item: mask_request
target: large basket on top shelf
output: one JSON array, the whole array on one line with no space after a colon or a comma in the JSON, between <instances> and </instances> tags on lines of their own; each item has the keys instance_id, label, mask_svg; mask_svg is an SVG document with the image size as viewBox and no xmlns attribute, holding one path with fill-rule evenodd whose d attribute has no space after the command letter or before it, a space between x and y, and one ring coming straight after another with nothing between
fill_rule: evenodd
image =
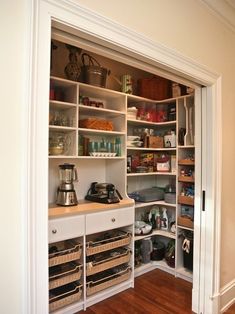
<instances>
[{"instance_id":1,"label":"large basket on top shelf","mask_svg":"<svg viewBox=\"0 0 235 314\"><path fill-rule=\"evenodd\" d=\"M88 256L100 253L106 251L114 249L122 246L129 245L131 241L131 234L127 232L122 232L120 231L119 233L115 233L114 235L107 239L103 239L98 241L91 241L87 242L86 247L86 255Z\"/></svg>"},{"instance_id":2,"label":"large basket on top shelf","mask_svg":"<svg viewBox=\"0 0 235 314\"><path fill-rule=\"evenodd\" d=\"M79 259L80 259L82 250L82 246L81 243L76 242L72 240L67 240L65 241L57 242L56 245L52 245L49 250L49 267L54 266L61 264Z\"/></svg>"}]
</instances>

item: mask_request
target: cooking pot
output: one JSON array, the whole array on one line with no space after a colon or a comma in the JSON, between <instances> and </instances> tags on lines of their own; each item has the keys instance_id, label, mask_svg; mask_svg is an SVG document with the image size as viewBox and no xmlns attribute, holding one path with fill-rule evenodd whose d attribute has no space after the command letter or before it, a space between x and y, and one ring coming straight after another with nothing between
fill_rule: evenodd
<instances>
[{"instance_id":1,"label":"cooking pot","mask_svg":"<svg viewBox=\"0 0 235 314\"><path fill-rule=\"evenodd\" d=\"M159 261L163 259L165 255L165 247L164 243L159 241L160 242L154 242L153 245L153 249L151 253L151 260Z\"/></svg>"},{"instance_id":2,"label":"cooking pot","mask_svg":"<svg viewBox=\"0 0 235 314\"><path fill-rule=\"evenodd\" d=\"M82 61L82 66L81 71L82 81L85 83L93 85L100 87L106 87L106 81L107 77L110 73L111 72L107 69L102 67L101 66L97 60L93 57L86 53L83 53L81 57Z\"/></svg>"}]
</instances>

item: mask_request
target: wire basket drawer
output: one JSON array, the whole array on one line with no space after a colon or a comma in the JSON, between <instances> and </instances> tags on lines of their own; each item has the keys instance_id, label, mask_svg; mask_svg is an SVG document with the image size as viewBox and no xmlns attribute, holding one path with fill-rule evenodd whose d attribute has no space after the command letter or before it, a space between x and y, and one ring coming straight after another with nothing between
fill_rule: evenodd
<instances>
[{"instance_id":1,"label":"wire basket drawer","mask_svg":"<svg viewBox=\"0 0 235 314\"><path fill-rule=\"evenodd\" d=\"M81 278L82 270L82 265L74 262L71 262L49 268L49 288L50 290L67 284L72 282L77 281Z\"/></svg>"},{"instance_id":2,"label":"wire basket drawer","mask_svg":"<svg viewBox=\"0 0 235 314\"><path fill-rule=\"evenodd\" d=\"M103 271L122 264L130 262L131 252L129 249L122 248L122 250L118 250L112 251L107 255L102 258L98 261L92 261L87 263L86 266L86 272L87 276L89 276Z\"/></svg>"},{"instance_id":3,"label":"wire basket drawer","mask_svg":"<svg viewBox=\"0 0 235 314\"><path fill-rule=\"evenodd\" d=\"M100 253L106 251L114 249L122 246L129 245L131 241L131 234L127 232L118 232L120 233L114 235L109 238L94 242L92 241L87 242L86 253L87 257L88 256Z\"/></svg>"},{"instance_id":4,"label":"wire basket drawer","mask_svg":"<svg viewBox=\"0 0 235 314\"><path fill-rule=\"evenodd\" d=\"M79 282L75 283L69 284L59 288L54 289L49 292L49 311L52 312L58 309L80 300L82 293L82 285Z\"/></svg>"},{"instance_id":5,"label":"wire basket drawer","mask_svg":"<svg viewBox=\"0 0 235 314\"><path fill-rule=\"evenodd\" d=\"M127 266L127 268L121 268L123 269L117 272L114 272L114 270L110 271L106 271L106 273L105 277L103 277L103 273L100 273L100 276L95 279L96 278L94 277L98 275L93 276L94 280L92 279L90 280L88 279L86 292L88 296L92 295L103 290L118 284L129 279L131 275L131 267Z\"/></svg>"},{"instance_id":6,"label":"wire basket drawer","mask_svg":"<svg viewBox=\"0 0 235 314\"><path fill-rule=\"evenodd\" d=\"M82 250L82 245L79 243L74 241L69 240L58 242L49 248L49 267L54 266L68 262L75 260L80 259Z\"/></svg>"}]
</instances>

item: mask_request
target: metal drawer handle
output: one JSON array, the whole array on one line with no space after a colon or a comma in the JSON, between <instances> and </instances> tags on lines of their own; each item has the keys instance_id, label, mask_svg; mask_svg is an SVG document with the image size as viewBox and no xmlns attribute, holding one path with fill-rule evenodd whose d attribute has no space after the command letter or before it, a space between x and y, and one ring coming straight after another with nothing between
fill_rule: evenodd
<instances>
[{"instance_id":1,"label":"metal drawer handle","mask_svg":"<svg viewBox=\"0 0 235 314\"><path fill-rule=\"evenodd\" d=\"M54 234L58 233L57 232L57 229L53 229L52 232Z\"/></svg>"},{"instance_id":2,"label":"metal drawer handle","mask_svg":"<svg viewBox=\"0 0 235 314\"><path fill-rule=\"evenodd\" d=\"M110 220L114 223L116 220L117 219L113 218Z\"/></svg>"}]
</instances>

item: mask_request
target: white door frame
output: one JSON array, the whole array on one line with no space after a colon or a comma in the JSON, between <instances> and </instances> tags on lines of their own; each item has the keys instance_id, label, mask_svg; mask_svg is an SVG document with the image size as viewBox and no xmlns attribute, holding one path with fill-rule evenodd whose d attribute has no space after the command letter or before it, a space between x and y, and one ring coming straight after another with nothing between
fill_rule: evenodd
<instances>
[{"instance_id":1,"label":"white door frame","mask_svg":"<svg viewBox=\"0 0 235 314\"><path fill-rule=\"evenodd\" d=\"M208 147L206 165L210 176L205 181L205 188L207 192L206 209L202 216L202 237L207 239L202 254L200 271L203 277L194 289L195 293L193 302L194 312L206 314L218 314L218 306L220 266L220 232L221 174L221 83L219 75L188 58L168 48L150 40L145 37L80 6L74 0L34 0L32 9L31 26L32 32L30 40L31 44L31 65L28 70L30 82L29 95L27 137L24 144L27 155L23 165L28 171L24 182L26 187L23 197L24 210L27 214L27 226L25 234L25 268L25 284L24 313L44 314L48 312L48 226L48 107L50 60L51 21L55 20L74 27L89 36L93 36L100 41L104 42L110 47L118 47L148 63L207 87L206 98L208 119L206 131L206 144L211 143Z\"/></svg>"}]
</instances>

